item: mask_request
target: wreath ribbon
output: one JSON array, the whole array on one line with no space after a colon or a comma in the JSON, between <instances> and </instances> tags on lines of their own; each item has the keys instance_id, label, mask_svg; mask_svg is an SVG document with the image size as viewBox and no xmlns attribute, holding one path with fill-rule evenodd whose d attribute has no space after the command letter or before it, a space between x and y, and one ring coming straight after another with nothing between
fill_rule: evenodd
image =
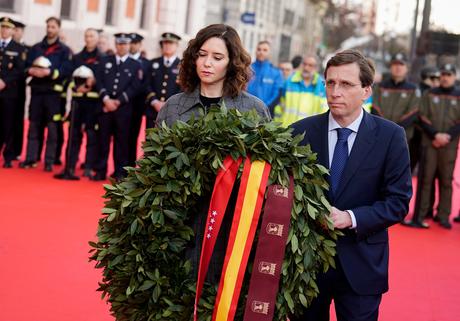
<instances>
[{"instance_id":1,"label":"wreath ribbon","mask_svg":"<svg viewBox=\"0 0 460 321\"><path fill-rule=\"evenodd\" d=\"M212 321L230 321L234 319L241 290L245 272L260 216L271 168L270 164L263 161L251 161L246 157L236 204L223 267L213 312ZM291 178L289 191L277 185L270 186L263 223L267 236L262 236L258 243L256 254L256 259L250 284L250 290L246 307L245 320L255 320L263 316L267 320L272 320L287 235L292 204L292 189L293 183ZM233 160L229 155L224 161L223 168L218 173L212 194L202 246L198 276L194 309L194 321L198 320L197 309L208 267L229 199L242 159ZM270 291L261 296L268 283ZM272 252L271 245L278 249Z\"/></svg>"}]
</instances>

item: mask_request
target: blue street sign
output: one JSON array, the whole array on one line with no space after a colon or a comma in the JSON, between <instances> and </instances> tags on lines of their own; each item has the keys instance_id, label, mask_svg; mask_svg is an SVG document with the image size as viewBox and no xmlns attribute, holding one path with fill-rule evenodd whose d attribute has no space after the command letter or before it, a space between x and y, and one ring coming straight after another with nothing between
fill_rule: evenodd
<instances>
[{"instance_id":1,"label":"blue street sign","mask_svg":"<svg viewBox=\"0 0 460 321\"><path fill-rule=\"evenodd\" d=\"M246 24L250 24L255 25L255 13L253 12L246 12L241 15L241 21Z\"/></svg>"}]
</instances>

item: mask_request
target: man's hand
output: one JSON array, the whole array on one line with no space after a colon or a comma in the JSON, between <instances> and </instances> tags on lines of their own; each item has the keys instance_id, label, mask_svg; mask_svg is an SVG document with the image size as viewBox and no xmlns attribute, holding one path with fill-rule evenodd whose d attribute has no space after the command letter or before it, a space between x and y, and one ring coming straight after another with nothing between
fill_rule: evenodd
<instances>
[{"instance_id":1,"label":"man's hand","mask_svg":"<svg viewBox=\"0 0 460 321\"><path fill-rule=\"evenodd\" d=\"M28 72L30 73L28 74L34 77L41 78L43 78L48 76L51 74L51 70L49 68L45 68L31 67Z\"/></svg>"},{"instance_id":2,"label":"man's hand","mask_svg":"<svg viewBox=\"0 0 460 321\"><path fill-rule=\"evenodd\" d=\"M161 108L162 108L165 103L161 101L157 100L156 100L152 102L152 105L157 112L159 112Z\"/></svg>"},{"instance_id":3,"label":"man's hand","mask_svg":"<svg viewBox=\"0 0 460 321\"><path fill-rule=\"evenodd\" d=\"M1 79L0 80L0 91L2 91L6 86L5 82Z\"/></svg>"},{"instance_id":4,"label":"man's hand","mask_svg":"<svg viewBox=\"0 0 460 321\"><path fill-rule=\"evenodd\" d=\"M450 142L451 138L451 137L449 134L445 133L437 133L435 136L434 140L432 142L433 147L438 148L444 147L446 145Z\"/></svg>"},{"instance_id":5,"label":"man's hand","mask_svg":"<svg viewBox=\"0 0 460 321\"><path fill-rule=\"evenodd\" d=\"M112 112L117 110L120 104L120 103L118 100L110 99L111 98L104 100L104 104L103 109L104 112Z\"/></svg>"},{"instance_id":6,"label":"man's hand","mask_svg":"<svg viewBox=\"0 0 460 321\"><path fill-rule=\"evenodd\" d=\"M339 229L343 229L348 228L352 226L352 222L351 217L349 213L345 211L342 211L334 207L331 207L330 217L333 222L335 228Z\"/></svg>"}]
</instances>

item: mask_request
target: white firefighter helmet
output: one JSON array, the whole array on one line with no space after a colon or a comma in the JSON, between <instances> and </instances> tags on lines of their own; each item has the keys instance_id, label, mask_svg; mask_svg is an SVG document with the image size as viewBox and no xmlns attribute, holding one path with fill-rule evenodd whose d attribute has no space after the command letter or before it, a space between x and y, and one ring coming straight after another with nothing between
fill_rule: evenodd
<instances>
[{"instance_id":1,"label":"white firefighter helmet","mask_svg":"<svg viewBox=\"0 0 460 321\"><path fill-rule=\"evenodd\" d=\"M51 61L47 58L43 56L40 56L34 60L32 65L35 67L44 68L50 68L52 64L51 65Z\"/></svg>"},{"instance_id":2,"label":"white firefighter helmet","mask_svg":"<svg viewBox=\"0 0 460 321\"><path fill-rule=\"evenodd\" d=\"M84 78L82 79L94 78L94 74L92 70L88 67L83 65L75 69L75 70L72 75L75 78Z\"/></svg>"}]
</instances>

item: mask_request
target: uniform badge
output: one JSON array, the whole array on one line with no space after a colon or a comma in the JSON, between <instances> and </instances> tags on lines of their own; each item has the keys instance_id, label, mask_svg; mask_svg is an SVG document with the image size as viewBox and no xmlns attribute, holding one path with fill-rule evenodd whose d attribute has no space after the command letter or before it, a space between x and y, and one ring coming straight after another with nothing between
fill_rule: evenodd
<instances>
[{"instance_id":1,"label":"uniform badge","mask_svg":"<svg viewBox=\"0 0 460 321\"><path fill-rule=\"evenodd\" d=\"M179 73L179 69L177 68L173 69L172 68L172 72L175 74L178 74Z\"/></svg>"},{"instance_id":2,"label":"uniform badge","mask_svg":"<svg viewBox=\"0 0 460 321\"><path fill-rule=\"evenodd\" d=\"M407 98L407 93L403 92L402 94L401 92L401 98Z\"/></svg>"},{"instance_id":3,"label":"uniform badge","mask_svg":"<svg viewBox=\"0 0 460 321\"><path fill-rule=\"evenodd\" d=\"M433 102L434 104L438 104L440 101L439 97L435 96L433 98Z\"/></svg>"},{"instance_id":4,"label":"uniform badge","mask_svg":"<svg viewBox=\"0 0 460 321\"><path fill-rule=\"evenodd\" d=\"M457 100L456 99L452 99L451 101L451 105L454 106L458 105L457 104Z\"/></svg>"},{"instance_id":5,"label":"uniform badge","mask_svg":"<svg viewBox=\"0 0 460 321\"><path fill-rule=\"evenodd\" d=\"M153 70L154 69L158 69L159 67L159 63L158 62L154 62L152 65Z\"/></svg>"},{"instance_id":6,"label":"uniform badge","mask_svg":"<svg viewBox=\"0 0 460 321\"><path fill-rule=\"evenodd\" d=\"M112 67L112 63L111 62L107 62L105 65L106 70L107 69L110 69Z\"/></svg>"}]
</instances>

